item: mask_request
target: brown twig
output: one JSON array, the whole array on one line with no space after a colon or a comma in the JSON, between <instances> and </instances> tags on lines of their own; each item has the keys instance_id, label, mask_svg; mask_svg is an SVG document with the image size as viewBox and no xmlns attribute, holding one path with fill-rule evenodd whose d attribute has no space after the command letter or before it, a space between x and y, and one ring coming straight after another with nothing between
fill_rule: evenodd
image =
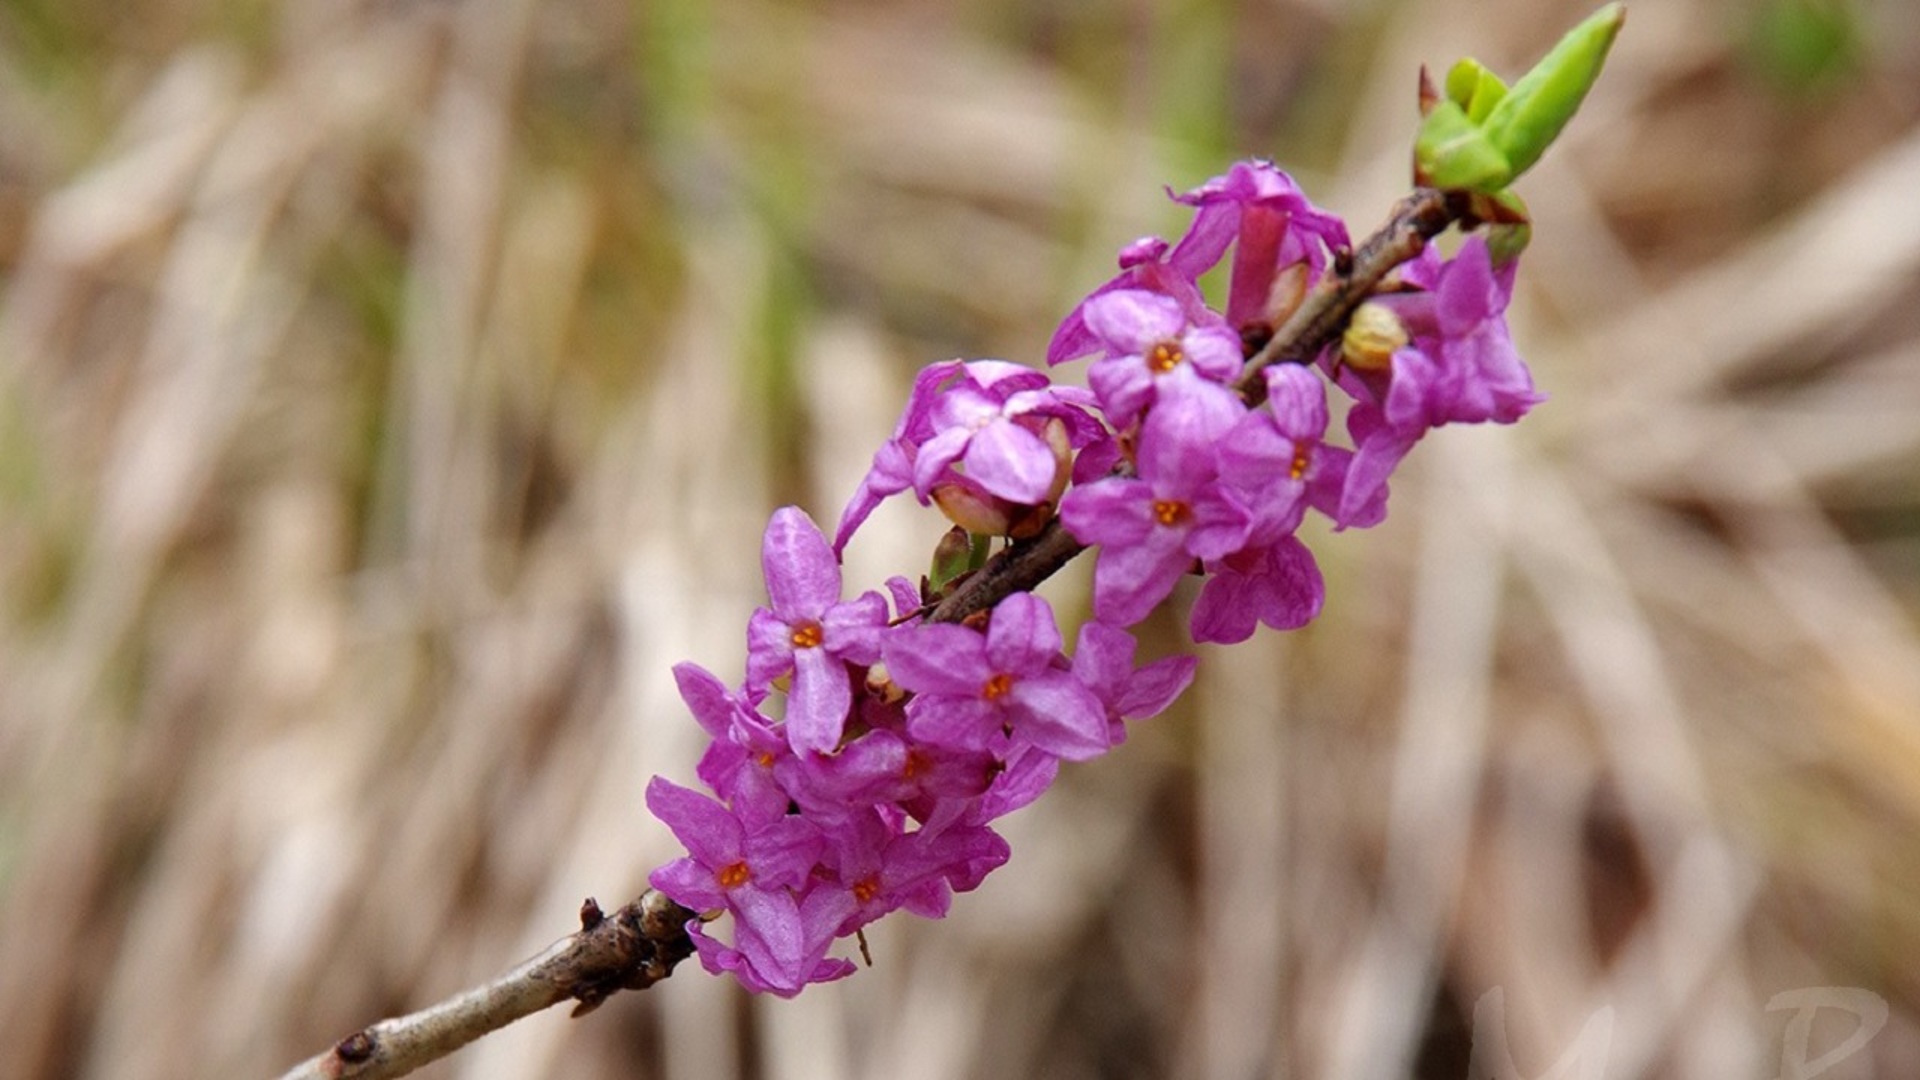
<instances>
[{"instance_id":1,"label":"brown twig","mask_svg":"<svg viewBox=\"0 0 1920 1080\"><path fill-rule=\"evenodd\" d=\"M381 1080L404 1075L514 1021L568 999L578 1001L573 1016L583 1015L621 989L643 989L668 976L674 966L694 951L684 926L695 914L650 888L633 902L608 915L590 898L581 908L582 928L505 974L420 1011L377 1023L346 1036L327 1051L283 1073L282 1080Z\"/></svg>"},{"instance_id":2,"label":"brown twig","mask_svg":"<svg viewBox=\"0 0 1920 1080\"><path fill-rule=\"evenodd\" d=\"M1266 389L1262 371L1276 363L1308 363L1343 332L1352 313L1395 268L1419 255L1430 240L1469 212L1464 198L1430 188L1419 188L1398 203L1388 221L1352 254L1350 263L1323 278L1267 343L1247 362L1235 387L1250 406L1264 401Z\"/></svg>"},{"instance_id":3,"label":"brown twig","mask_svg":"<svg viewBox=\"0 0 1920 1080\"><path fill-rule=\"evenodd\" d=\"M416 1013L378 1023L347 1036L328 1051L286 1072L280 1080L373 1080L401 1076L500 1027L565 1000L578 1000L574 1016L589 1011L620 989L644 989L670 974L674 965L694 951L684 925L694 914L652 890L609 916L590 900L582 908L582 929L499 978ZM1420 188L1396 207L1388 222L1320 282L1271 340L1250 358L1235 388L1253 405L1266 396L1261 371L1278 362L1308 362L1341 333L1352 312L1393 269L1419 254L1430 239L1467 214L1461 203L1438 191ZM991 608L1007 596L1034 588L1087 549L1055 519L1036 535L1008 546L934 608L929 620L954 623Z\"/></svg>"}]
</instances>

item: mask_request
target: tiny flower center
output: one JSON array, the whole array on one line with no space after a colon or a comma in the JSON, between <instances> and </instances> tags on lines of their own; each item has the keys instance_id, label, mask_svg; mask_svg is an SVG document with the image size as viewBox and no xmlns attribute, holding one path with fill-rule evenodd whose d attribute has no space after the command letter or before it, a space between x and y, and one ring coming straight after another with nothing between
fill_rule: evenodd
<instances>
[{"instance_id":1,"label":"tiny flower center","mask_svg":"<svg viewBox=\"0 0 1920 1080\"><path fill-rule=\"evenodd\" d=\"M762 768L771 769L775 763L775 755L769 751L763 751L754 757L755 763Z\"/></svg>"},{"instance_id":2,"label":"tiny flower center","mask_svg":"<svg viewBox=\"0 0 1920 1080\"><path fill-rule=\"evenodd\" d=\"M911 780L929 770L931 763L928 758L922 751L916 749L908 751L902 769L902 775L903 779Z\"/></svg>"},{"instance_id":3,"label":"tiny flower center","mask_svg":"<svg viewBox=\"0 0 1920 1080\"><path fill-rule=\"evenodd\" d=\"M1004 673L997 673L986 681L982 688L982 697L988 701L995 701L1007 695L1013 687L1015 679L1011 675Z\"/></svg>"},{"instance_id":4,"label":"tiny flower center","mask_svg":"<svg viewBox=\"0 0 1920 1080\"><path fill-rule=\"evenodd\" d=\"M790 634L790 641L794 648L811 648L818 647L824 639L824 630L818 622L811 620L804 620L793 624Z\"/></svg>"},{"instance_id":5,"label":"tiny flower center","mask_svg":"<svg viewBox=\"0 0 1920 1080\"><path fill-rule=\"evenodd\" d=\"M1175 368L1185 359L1183 351L1177 343L1169 341L1156 344L1146 355L1146 362L1151 371L1157 374L1163 374Z\"/></svg>"},{"instance_id":6,"label":"tiny flower center","mask_svg":"<svg viewBox=\"0 0 1920 1080\"><path fill-rule=\"evenodd\" d=\"M1295 444L1292 460L1289 470L1289 477L1293 480L1299 480L1305 475L1311 464L1312 457L1310 444L1304 441Z\"/></svg>"},{"instance_id":7,"label":"tiny flower center","mask_svg":"<svg viewBox=\"0 0 1920 1080\"><path fill-rule=\"evenodd\" d=\"M716 873L716 880L723 889L732 889L746 884L751 878L751 871L746 862L741 860L720 868Z\"/></svg>"},{"instance_id":8,"label":"tiny flower center","mask_svg":"<svg viewBox=\"0 0 1920 1080\"><path fill-rule=\"evenodd\" d=\"M859 903L864 904L871 902L880 892L881 885L877 873L862 879L854 883L851 888L852 894Z\"/></svg>"},{"instance_id":9,"label":"tiny flower center","mask_svg":"<svg viewBox=\"0 0 1920 1080\"><path fill-rule=\"evenodd\" d=\"M1191 518L1191 508L1185 502L1177 500L1155 500L1151 508L1156 521L1161 525L1170 527L1183 524Z\"/></svg>"}]
</instances>

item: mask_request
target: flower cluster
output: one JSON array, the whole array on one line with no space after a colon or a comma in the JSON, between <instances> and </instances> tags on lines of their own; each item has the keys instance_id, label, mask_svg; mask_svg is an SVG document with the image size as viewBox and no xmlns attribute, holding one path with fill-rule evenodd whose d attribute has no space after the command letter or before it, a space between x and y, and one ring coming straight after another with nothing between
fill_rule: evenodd
<instances>
[{"instance_id":1,"label":"flower cluster","mask_svg":"<svg viewBox=\"0 0 1920 1080\"><path fill-rule=\"evenodd\" d=\"M1428 430L1449 423L1512 422L1540 400L1503 322L1515 267L1496 264L1483 238L1470 235L1451 260L1428 248L1354 315L1346 335L1308 362L1247 370L1248 362L1349 250L1348 230L1270 163L1249 162L1182 196L1194 220L1177 244L1147 237L1122 250L1119 274L1080 301L1055 334L1046 358L1051 366L1092 356L1084 388L1054 384L1042 371L997 360L944 361L922 371L897 426L828 538L796 507L774 513L762 547L769 603L750 618L746 678L738 691L690 663L675 669L683 699L713 740L697 771L716 799L656 778L646 800L690 852L652 875L654 887L704 916L688 928L708 969L733 972L747 987L785 995L852 971L850 961L828 957L830 945L897 907L934 917L1010 855L991 823L1042 794L1062 762L1094 758L1125 738L1125 722L1161 712L1191 681L1195 659L1179 655L1136 667L1130 633L1191 573L1202 579L1189 622L1194 640L1227 643L1309 622L1323 604L1322 575L1297 531L1310 510L1339 528L1372 526L1385 518L1389 474ZM1026 591L1006 596L986 615L955 624L926 618L951 582L891 580L887 590L844 600L838 556L879 502L908 490L974 537L1028 538L1057 521L1081 544L1098 547L1092 612L1070 658L1048 602ZM1224 307L1209 306L1198 281L1233 251ZM1346 446L1330 440L1329 388L1346 398ZM731 945L706 933L706 922L723 912L733 915Z\"/></svg>"},{"instance_id":2,"label":"flower cluster","mask_svg":"<svg viewBox=\"0 0 1920 1080\"><path fill-rule=\"evenodd\" d=\"M916 622L921 598L902 578L889 583L897 615L878 592L843 601L839 564L825 537L801 509L776 511L764 535L763 566L770 602L751 617L746 682L737 693L696 664L674 669L683 700L713 740L696 771L719 800L655 777L646 803L690 852L652 874L652 884L683 906L733 914L733 944L717 941L697 921L688 928L708 970L733 972L749 988L784 995L850 973L851 963L825 956L833 941L900 907L933 918L945 913L952 892L970 890L1008 857L1008 846L990 827L994 819L1030 803L1052 782L1060 760L1085 760L1124 739L1124 722L1157 714L1189 684L1195 660L1181 655L1136 668L1132 636L1096 622L1083 626L1071 661L1047 601L1029 593L1000 603L985 629ZM784 686L784 716L776 721L763 710Z\"/></svg>"}]
</instances>

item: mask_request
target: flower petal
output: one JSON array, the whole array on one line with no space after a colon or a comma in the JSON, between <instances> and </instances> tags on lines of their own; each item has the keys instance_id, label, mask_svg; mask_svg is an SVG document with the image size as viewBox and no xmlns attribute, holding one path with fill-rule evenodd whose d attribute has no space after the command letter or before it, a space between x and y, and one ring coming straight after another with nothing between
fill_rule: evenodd
<instances>
[{"instance_id":1,"label":"flower petal","mask_svg":"<svg viewBox=\"0 0 1920 1080\"><path fill-rule=\"evenodd\" d=\"M1031 593L1015 593L1002 601L994 608L986 635L985 652L987 663L995 672L1022 673L1044 670L1061 650L1062 640L1051 608L1045 599Z\"/></svg>"},{"instance_id":2,"label":"flower petal","mask_svg":"<svg viewBox=\"0 0 1920 1080\"><path fill-rule=\"evenodd\" d=\"M1303 365L1293 364L1278 364L1267 369L1265 376L1269 403L1275 428L1291 440L1317 441L1324 435L1328 422L1328 409L1324 384L1315 371Z\"/></svg>"},{"instance_id":3,"label":"flower petal","mask_svg":"<svg viewBox=\"0 0 1920 1080\"><path fill-rule=\"evenodd\" d=\"M914 699L907 707L908 734L935 746L966 751L989 749L1001 726L1000 709L976 697L966 698L950 695L926 695Z\"/></svg>"},{"instance_id":4,"label":"flower petal","mask_svg":"<svg viewBox=\"0 0 1920 1080\"><path fill-rule=\"evenodd\" d=\"M1044 673L1020 678L1012 692L1017 717L1016 735L1043 750L1066 760L1086 760L1103 754L1112 746L1105 709L1087 686L1068 672L1053 670Z\"/></svg>"},{"instance_id":5,"label":"flower petal","mask_svg":"<svg viewBox=\"0 0 1920 1080\"><path fill-rule=\"evenodd\" d=\"M1127 719L1145 719L1163 712L1191 683L1197 670L1198 658L1191 655L1174 655L1137 669L1125 692L1109 703L1112 710Z\"/></svg>"},{"instance_id":6,"label":"flower petal","mask_svg":"<svg viewBox=\"0 0 1920 1080\"><path fill-rule=\"evenodd\" d=\"M1170 530L1157 530L1144 541L1136 544L1103 547L1096 562L1094 611L1098 620L1120 627L1133 626L1142 620L1166 597L1195 561L1181 543L1181 537Z\"/></svg>"},{"instance_id":7,"label":"flower petal","mask_svg":"<svg viewBox=\"0 0 1920 1080\"><path fill-rule=\"evenodd\" d=\"M818 647L795 650L795 670L786 718L786 730L789 741L796 752L830 753L838 746L852 700L847 664Z\"/></svg>"},{"instance_id":8,"label":"flower petal","mask_svg":"<svg viewBox=\"0 0 1920 1080\"><path fill-rule=\"evenodd\" d=\"M991 672L986 664L984 639L978 632L960 626L936 624L919 626L890 635L883 645L883 656L890 676L902 687L920 693L967 695L975 693Z\"/></svg>"},{"instance_id":9,"label":"flower petal","mask_svg":"<svg viewBox=\"0 0 1920 1080\"><path fill-rule=\"evenodd\" d=\"M722 805L705 796L655 775L646 789L645 800L650 812L671 829L675 836L696 860L709 867L717 867L740 859L744 850L744 831L738 819Z\"/></svg>"},{"instance_id":10,"label":"flower petal","mask_svg":"<svg viewBox=\"0 0 1920 1080\"><path fill-rule=\"evenodd\" d=\"M1050 447L1036 434L1020 424L1004 419L986 425L973 435L964 457L967 474L981 484L990 493L1013 502L1030 505L1044 501L1051 489L1060 465Z\"/></svg>"},{"instance_id":11,"label":"flower petal","mask_svg":"<svg viewBox=\"0 0 1920 1080\"><path fill-rule=\"evenodd\" d=\"M1143 480L1116 478L1105 479L1073 488L1063 497L1060 513L1064 526L1083 544L1133 545L1142 542L1156 528L1152 513L1153 491Z\"/></svg>"},{"instance_id":12,"label":"flower petal","mask_svg":"<svg viewBox=\"0 0 1920 1080\"><path fill-rule=\"evenodd\" d=\"M1120 289L1092 298L1084 307L1083 316L1088 326L1113 354L1140 354L1161 342L1177 338L1187 321L1179 304L1169 297L1142 289Z\"/></svg>"},{"instance_id":13,"label":"flower petal","mask_svg":"<svg viewBox=\"0 0 1920 1080\"><path fill-rule=\"evenodd\" d=\"M683 662L675 665L672 671L681 698L702 728L714 739L721 740L731 737L735 712L733 700L725 685L714 675L696 664Z\"/></svg>"},{"instance_id":14,"label":"flower petal","mask_svg":"<svg viewBox=\"0 0 1920 1080\"><path fill-rule=\"evenodd\" d=\"M773 612L789 621L799 618L817 619L827 606L840 599L841 585L840 567L827 541L810 517L798 507L788 506L777 510L770 520L763 539L762 558L763 570Z\"/></svg>"}]
</instances>

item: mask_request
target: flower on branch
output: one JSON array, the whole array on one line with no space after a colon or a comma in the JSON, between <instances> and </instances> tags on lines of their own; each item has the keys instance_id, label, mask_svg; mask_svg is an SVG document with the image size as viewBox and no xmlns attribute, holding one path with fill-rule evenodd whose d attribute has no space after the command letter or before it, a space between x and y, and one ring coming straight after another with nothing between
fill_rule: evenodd
<instances>
[{"instance_id":1,"label":"flower on branch","mask_svg":"<svg viewBox=\"0 0 1920 1080\"><path fill-rule=\"evenodd\" d=\"M1094 612L1100 620L1121 627L1132 626L1146 617L1198 560L1219 559L1240 549L1249 535L1254 516L1237 487L1221 476L1216 455L1220 441L1247 412L1230 393L1201 392L1197 389L1162 400L1147 416L1139 440L1137 477L1114 477L1074 488L1061 503L1062 522L1083 543L1101 545L1094 577Z\"/></svg>"},{"instance_id":2,"label":"flower on branch","mask_svg":"<svg viewBox=\"0 0 1920 1080\"><path fill-rule=\"evenodd\" d=\"M800 509L788 506L773 514L763 539L762 564L771 606L757 609L749 620L748 691L763 695L776 678L793 674L784 728L795 751L826 752L838 744L852 698L849 665L869 665L879 658L879 634L890 618L885 598L872 590L851 601L843 602L839 563L815 523Z\"/></svg>"},{"instance_id":3,"label":"flower on branch","mask_svg":"<svg viewBox=\"0 0 1920 1080\"><path fill-rule=\"evenodd\" d=\"M1106 350L1105 356L1090 367L1087 378L1109 422L1119 429L1130 425L1156 398L1159 386L1168 385L1175 391L1194 384L1194 375L1223 388L1240 372L1242 356L1240 337L1217 315L1203 309L1196 318L1169 296L1141 289L1116 289L1089 300L1084 307L1085 323Z\"/></svg>"},{"instance_id":4,"label":"flower on branch","mask_svg":"<svg viewBox=\"0 0 1920 1080\"><path fill-rule=\"evenodd\" d=\"M1022 509L1055 502L1070 480L1072 453L1105 436L1107 430L1088 412L1095 400L1085 389L1054 386L1043 372L999 360L952 361L932 365L922 371L893 437L875 455L872 466L842 515L832 547L836 555L883 499L911 488L922 505L936 504L970 532L1006 532Z\"/></svg>"},{"instance_id":5,"label":"flower on branch","mask_svg":"<svg viewBox=\"0 0 1920 1080\"><path fill-rule=\"evenodd\" d=\"M1101 701L1071 673L1053 665L1063 645L1049 604L1034 594L1017 594L1004 600L994 611L985 634L959 625L929 625L910 628L887 639L885 655L888 669L902 686L916 693L907 708L908 732L931 746L964 750L985 750L1003 757L1021 742L1062 758L1076 761L1099 755L1111 745Z\"/></svg>"},{"instance_id":6,"label":"flower on branch","mask_svg":"<svg viewBox=\"0 0 1920 1080\"><path fill-rule=\"evenodd\" d=\"M922 370L891 438L879 449L829 541L802 510L784 507L769 521L761 555L770 601L750 618L746 679L738 692L691 663L674 670L684 701L713 740L697 770L719 801L656 779L647 802L690 852L654 874L655 887L706 917L687 926L706 968L734 973L746 988L785 995L852 970L828 954L834 941L897 909L937 918L1011 854L992 824L1044 794L1065 762L1092 759L1125 739L1127 722L1159 714L1193 681L1197 660L1180 654L1138 666L1130 627L1148 617L1189 573L1202 579L1189 621L1193 639L1224 644L1309 623L1324 604L1324 578L1298 530L1310 511L1342 528L1374 526L1385 517L1389 474L1424 432L1443 424L1515 420L1540 400L1504 324L1515 271L1494 264L1483 238L1470 237L1451 261L1415 244L1393 261L1408 264L1386 292L1348 298L1335 328L1287 347L1317 363L1271 363L1249 391L1243 367L1278 327L1313 323L1305 306L1349 286L1331 273L1349 233L1270 163L1248 162L1180 196L1195 218L1177 245L1146 237L1121 252L1121 272L1078 303L1048 346L1050 364L1093 354L1088 390L1054 384L1043 372L998 360L947 360ZM964 622L940 621L942 588L969 588L990 576L989 537L1021 538L993 558L1014 559L1043 530L1097 548L1092 609L1068 658L1052 607L1026 585L1002 586ZM886 589L843 601L839 553L881 501L907 490L963 527L944 538L932 585L891 578ZM1197 281L1233 252L1225 310L1210 307ZM1350 398L1346 447L1330 440L1329 385ZM711 934L704 919L732 915L731 943ZM786 688L783 720L760 711L775 689ZM1367 292L1388 273L1375 267Z\"/></svg>"},{"instance_id":7,"label":"flower on branch","mask_svg":"<svg viewBox=\"0 0 1920 1080\"><path fill-rule=\"evenodd\" d=\"M1451 423L1513 423L1545 398L1536 391L1529 371L1513 345L1504 315L1511 297L1517 261L1494 268L1484 237L1469 236L1453 259L1443 262L1431 248L1404 269L1401 280L1415 290L1375 298L1398 317L1410 340L1392 353L1386 367L1337 366L1337 382L1357 401L1347 420L1357 451L1342 499L1340 517L1362 517L1369 502L1381 497L1387 478L1413 445L1431 429Z\"/></svg>"},{"instance_id":8,"label":"flower on branch","mask_svg":"<svg viewBox=\"0 0 1920 1080\"><path fill-rule=\"evenodd\" d=\"M1231 243L1235 247L1225 321L1242 333L1257 327L1269 333L1284 319L1305 289L1317 281L1327 267L1328 251L1350 247L1348 229L1338 217L1313 206L1289 175L1267 161L1237 162L1228 173L1174 199L1197 209L1194 222L1169 259L1175 264L1213 266ZM1288 281L1286 270L1301 267L1300 280Z\"/></svg>"}]
</instances>

